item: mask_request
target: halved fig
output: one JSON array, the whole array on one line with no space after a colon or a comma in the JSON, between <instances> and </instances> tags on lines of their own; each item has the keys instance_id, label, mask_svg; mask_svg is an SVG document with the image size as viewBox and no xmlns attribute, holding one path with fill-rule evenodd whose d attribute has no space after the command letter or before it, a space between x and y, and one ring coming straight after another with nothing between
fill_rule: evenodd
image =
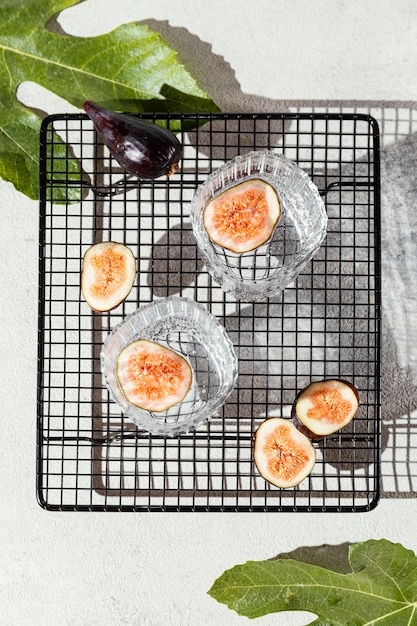
<instances>
[{"instance_id":1,"label":"halved fig","mask_svg":"<svg viewBox=\"0 0 417 626\"><path fill-rule=\"evenodd\" d=\"M357 412L359 404L359 394L354 385L347 381L336 379L329 379L311 383L297 395L292 408L293 420L298 429L312 439L318 439L336 432L349 424Z\"/></svg>"},{"instance_id":2,"label":"halved fig","mask_svg":"<svg viewBox=\"0 0 417 626\"><path fill-rule=\"evenodd\" d=\"M192 384L192 368L184 357L171 349L149 340L139 339L127 345L120 353L117 364L117 375L126 399L132 404L150 412L162 412L179 403L185 398Z\"/></svg>"},{"instance_id":3,"label":"halved fig","mask_svg":"<svg viewBox=\"0 0 417 626\"><path fill-rule=\"evenodd\" d=\"M299 484L311 473L316 461L315 450L310 440L298 430L290 420L282 418L270 418L261 423L255 434L254 449L254 458L257 469L264 479L276 486L282 488L290 488Z\"/></svg>"},{"instance_id":4,"label":"halved fig","mask_svg":"<svg viewBox=\"0 0 417 626\"><path fill-rule=\"evenodd\" d=\"M83 259L81 277L81 288L83 296L92 309L98 312L108 311L114 308L124 300L131 291L136 275L136 261L131 249L120 243L110 241L93 244L86 252Z\"/></svg>"},{"instance_id":5,"label":"halved fig","mask_svg":"<svg viewBox=\"0 0 417 626\"><path fill-rule=\"evenodd\" d=\"M226 189L216 196L206 205L204 212L204 226L211 240L222 247L238 254L251 251L268 241L271 237L281 214L281 205L276 190L268 183L261 179L250 179Z\"/></svg>"},{"instance_id":6,"label":"halved fig","mask_svg":"<svg viewBox=\"0 0 417 626\"><path fill-rule=\"evenodd\" d=\"M136 261L131 249L120 243L110 241L93 244L86 252L83 259L81 277L81 288L84 299L94 311L101 312L109 311L117 306L127 297L131 290L136 276Z\"/></svg>"}]
</instances>

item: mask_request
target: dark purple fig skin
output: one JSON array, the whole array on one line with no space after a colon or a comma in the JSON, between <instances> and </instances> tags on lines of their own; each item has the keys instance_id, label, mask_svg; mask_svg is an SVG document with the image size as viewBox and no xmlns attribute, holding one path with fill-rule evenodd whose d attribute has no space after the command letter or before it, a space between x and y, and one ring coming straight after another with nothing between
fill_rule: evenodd
<instances>
[{"instance_id":1,"label":"dark purple fig skin","mask_svg":"<svg viewBox=\"0 0 417 626\"><path fill-rule=\"evenodd\" d=\"M295 409L296 402L295 401L292 408L291 417L292 421L294 425L298 430L312 441L318 441L324 439L326 435L318 435L305 426L298 418L296 414Z\"/></svg>"},{"instance_id":2,"label":"dark purple fig skin","mask_svg":"<svg viewBox=\"0 0 417 626\"><path fill-rule=\"evenodd\" d=\"M149 121L138 118L128 114L116 113L90 101L86 101L83 105L84 110L93 122L104 143L123 169L129 173L142 179L149 180L158 178L165 175L169 176L177 170L183 153L182 145L176 136L169 130Z\"/></svg>"},{"instance_id":3,"label":"dark purple fig skin","mask_svg":"<svg viewBox=\"0 0 417 626\"><path fill-rule=\"evenodd\" d=\"M293 403L291 411L291 418L293 423L300 432L307 436L310 440L315 441L323 440L327 435L323 435L317 434L312 431L300 421L297 415L296 410L297 403L299 398L304 392L309 385L308 385L299 391ZM338 380L342 383L350 387L356 396L359 404L360 397L359 393L355 386L350 382L344 379L337 379L333 378L328 380ZM331 433L334 435L337 434L337 430L335 433Z\"/></svg>"}]
</instances>

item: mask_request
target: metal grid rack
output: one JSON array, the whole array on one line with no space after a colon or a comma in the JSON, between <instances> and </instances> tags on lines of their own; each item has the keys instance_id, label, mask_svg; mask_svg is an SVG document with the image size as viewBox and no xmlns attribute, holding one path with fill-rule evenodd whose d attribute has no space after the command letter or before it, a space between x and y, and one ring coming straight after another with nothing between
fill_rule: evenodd
<instances>
[{"instance_id":1,"label":"metal grid rack","mask_svg":"<svg viewBox=\"0 0 417 626\"><path fill-rule=\"evenodd\" d=\"M377 123L371 116L356 114L143 114L145 118L169 125L178 132L185 149L180 171L170 178L141 183L125 175L100 142L90 120L83 114L55 115L44 120L41 133L41 168L37 489L39 503L48 510L153 511L365 511L374 508L379 498L380 310L379 136ZM189 221L189 207L197 185L213 170L235 155L266 147L284 153L309 173L325 200L330 223L325 244L302 275L278 297L259 303L236 302L212 282L198 256ZM107 333L128 314L144 303L172 294L191 297L211 310L226 328L234 344L239 361L239 383L220 414L193 433L163 440L141 431L119 413L103 385L98 358ZM316 444L318 461L311 475L296 488L283 491L268 484L257 474L252 455L253 432L266 416L288 416L296 393L312 380L331 377L351 380L360 392L360 410L350 426ZM82 256L93 242L112 239L129 245L137 258L138 273L134 288L125 302L110 313L94 314L79 294Z\"/></svg>"}]
</instances>

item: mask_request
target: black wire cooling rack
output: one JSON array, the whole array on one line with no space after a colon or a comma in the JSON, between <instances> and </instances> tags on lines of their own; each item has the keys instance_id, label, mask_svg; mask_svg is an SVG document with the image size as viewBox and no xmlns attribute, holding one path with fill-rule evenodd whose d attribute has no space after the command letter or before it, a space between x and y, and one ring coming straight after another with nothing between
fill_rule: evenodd
<instances>
[{"instance_id":1,"label":"black wire cooling rack","mask_svg":"<svg viewBox=\"0 0 417 626\"><path fill-rule=\"evenodd\" d=\"M39 504L49 510L152 511L365 511L374 508L379 498L380 318L380 221L379 138L377 122L365 114L213 114L143 115L178 131L185 149L180 171L171 177L143 183L126 176L101 143L90 121L84 114L52 115L44 121L41 133L41 166L37 489ZM267 148L275 150L296 161L312 177L325 201L329 224L326 241L307 269L279 296L261 303L238 303L213 284L198 256L189 220L190 204L197 186L211 171L238 154ZM226 328L234 344L239 361L239 381L221 414L193 433L166 440L141 431L118 411L104 387L98 358L105 337L116 324L142 304L173 294L193 298L211 310ZM359 412L349 427L317 443L317 463L309 478L294 489L282 490L265 483L255 468L252 454L253 434L260 422L268 416L288 417L295 394L311 381L330 377L345 378L357 385L361 401ZM90 245L101 240L115 240L129 245L137 258L138 270L136 284L126 301L111 313L94 314L80 296L80 272L83 255Z\"/></svg>"}]
</instances>

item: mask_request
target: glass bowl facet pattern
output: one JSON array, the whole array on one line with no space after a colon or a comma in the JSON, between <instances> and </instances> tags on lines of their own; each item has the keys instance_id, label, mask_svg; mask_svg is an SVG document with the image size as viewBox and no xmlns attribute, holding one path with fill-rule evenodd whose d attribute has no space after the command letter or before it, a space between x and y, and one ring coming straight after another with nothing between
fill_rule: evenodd
<instances>
[{"instance_id":1,"label":"glass bowl facet pattern","mask_svg":"<svg viewBox=\"0 0 417 626\"><path fill-rule=\"evenodd\" d=\"M252 152L236 157L209 175L205 182L199 186L193 198L191 210L191 222L199 251L208 271L223 290L230 293L237 299L247 301L259 301L275 295L291 284L306 266L320 247L326 235L327 229L327 216L324 204L316 186L305 171L301 169L298 165L281 154L267 150ZM281 216L269 240L254 250L239 254L230 251L212 242L204 227L204 210L208 203L219 194L232 187L251 178L263 179L276 189L281 205Z\"/></svg>"},{"instance_id":2,"label":"glass bowl facet pattern","mask_svg":"<svg viewBox=\"0 0 417 626\"><path fill-rule=\"evenodd\" d=\"M140 307L110 332L105 341L101 353L101 367L103 378L112 398L124 413L129 418L141 429L156 435L173 436L193 430L217 414L233 389L237 378L237 360L233 346L224 328L215 317L203 306L189 299L176 296L170 296ZM183 401L163 412L148 412L128 402L123 392L117 376L117 360L122 349L136 339L147 339L165 346L177 352L187 359L193 371L193 381L190 389Z\"/></svg>"}]
</instances>

